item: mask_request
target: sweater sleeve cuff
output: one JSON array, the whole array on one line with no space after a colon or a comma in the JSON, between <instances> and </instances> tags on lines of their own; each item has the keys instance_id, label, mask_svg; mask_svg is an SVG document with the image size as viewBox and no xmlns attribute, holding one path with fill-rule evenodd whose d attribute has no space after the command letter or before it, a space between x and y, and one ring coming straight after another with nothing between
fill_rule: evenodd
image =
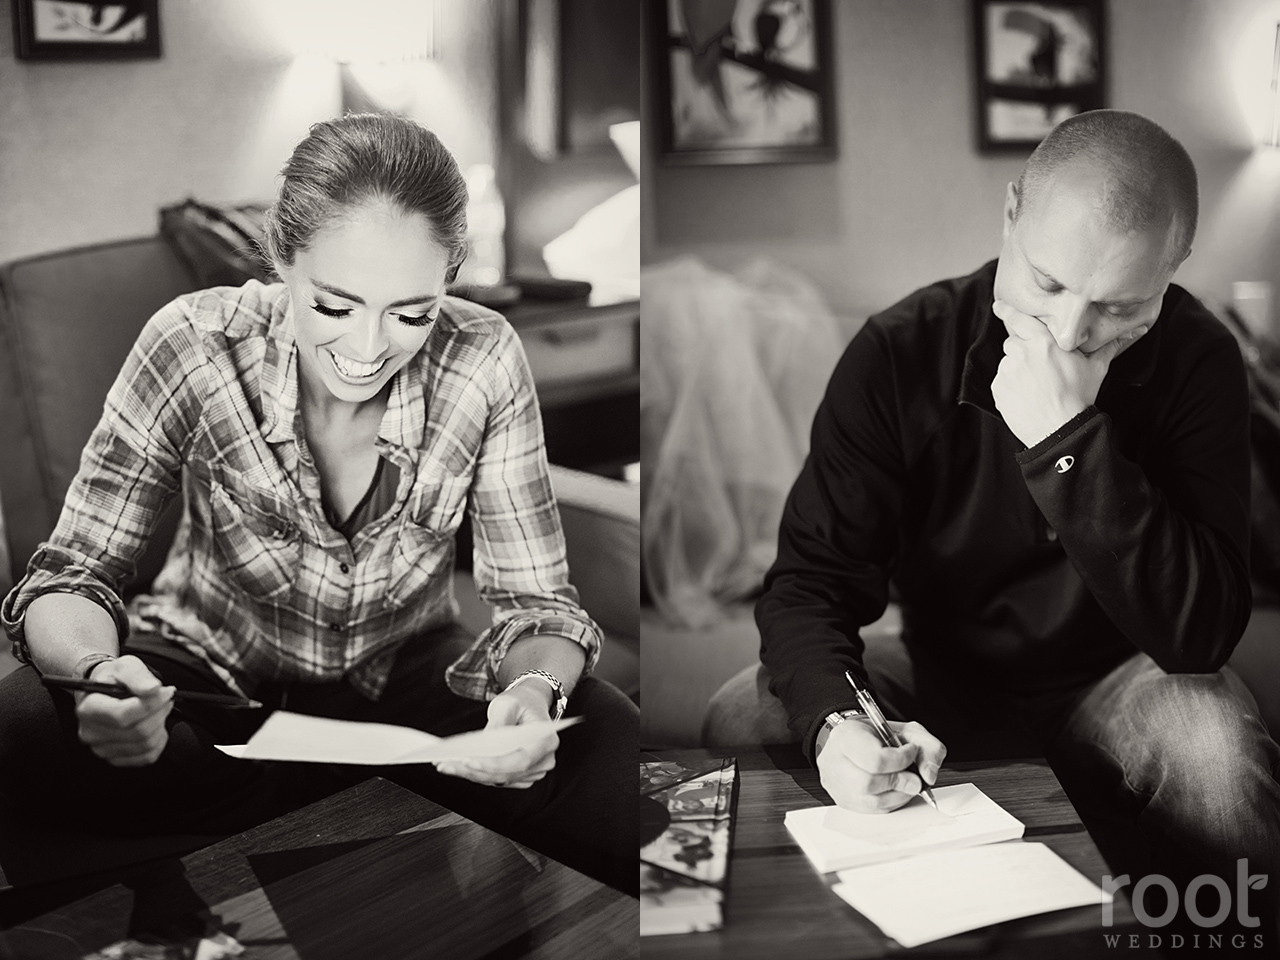
<instances>
[{"instance_id":1,"label":"sweater sleeve cuff","mask_svg":"<svg viewBox=\"0 0 1280 960\"><path fill-rule=\"evenodd\" d=\"M1016 454L1015 459L1020 464L1029 463L1082 428L1102 412L1095 406L1091 405L1085 409L1051 434L1034 445Z\"/></svg>"}]
</instances>

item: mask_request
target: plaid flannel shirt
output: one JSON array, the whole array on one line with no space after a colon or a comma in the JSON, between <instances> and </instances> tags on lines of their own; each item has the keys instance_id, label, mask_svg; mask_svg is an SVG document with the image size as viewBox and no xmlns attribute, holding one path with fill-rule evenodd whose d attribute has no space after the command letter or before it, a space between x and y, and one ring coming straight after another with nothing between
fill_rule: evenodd
<instances>
[{"instance_id":1,"label":"plaid flannel shirt","mask_svg":"<svg viewBox=\"0 0 1280 960\"><path fill-rule=\"evenodd\" d=\"M288 288L251 281L242 287L209 289L175 300L149 320L107 397L103 417L90 437L53 536L35 554L27 575L6 597L1 617L19 659L27 660L22 618L32 599L49 592L67 592L91 598L112 613L122 640L130 628L156 631L202 657L232 688L247 693L260 681L315 682L347 677L373 700L384 688L398 646L457 616L452 587L455 531L469 508L474 534L474 576L480 594L493 608L493 623L447 671L449 687L462 696L483 701L498 692L496 672L512 642L536 634L562 635L585 648L589 671L598 656L601 635L568 583L562 532L548 476L539 410L527 361L515 331L497 313L448 297L422 351L395 376L375 447L401 470L394 507L365 526L350 543L329 525L321 507L319 475L306 445L298 399L297 358ZM152 592L125 608L119 597L164 505L176 494L184 498L181 528Z\"/></svg>"}]
</instances>

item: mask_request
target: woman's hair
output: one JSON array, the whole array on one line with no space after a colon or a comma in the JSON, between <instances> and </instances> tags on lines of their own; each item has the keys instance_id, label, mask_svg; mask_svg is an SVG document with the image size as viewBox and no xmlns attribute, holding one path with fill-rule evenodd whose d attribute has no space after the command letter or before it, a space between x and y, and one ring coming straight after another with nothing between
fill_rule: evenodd
<instances>
[{"instance_id":1,"label":"woman's hair","mask_svg":"<svg viewBox=\"0 0 1280 960\"><path fill-rule=\"evenodd\" d=\"M283 182L275 202L266 213L264 224L264 247L274 266L293 266L297 252L309 246L318 230L369 203L384 202L405 212L424 214L436 238L448 254L447 280L452 283L466 252L467 185L454 158L432 132L408 118L380 114L352 114L314 124L282 169Z\"/></svg>"}]
</instances>

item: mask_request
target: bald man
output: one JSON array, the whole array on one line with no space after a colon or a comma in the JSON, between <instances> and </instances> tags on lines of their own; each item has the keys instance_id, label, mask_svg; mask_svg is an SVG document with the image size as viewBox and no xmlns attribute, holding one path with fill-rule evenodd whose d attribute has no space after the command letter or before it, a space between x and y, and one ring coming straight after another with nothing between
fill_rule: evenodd
<instances>
[{"instance_id":1,"label":"bald man","mask_svg":"<svg viewBox=\"0 0 1280 960\"><path fill-rule=\"evenodd\" d=\"M1163 872L1180 885L1200 873L1216 873L1235 892L1239 858L1253 875L1277 872L1280 758L1244 685L1225 665L1249 618L1249 451L1246 379L1238 348L1229 332L1171 277L1192 248L1198 205L1195 169L1182 146L1155 123L1129 112L1095 111L1066 120L1043 141L1006 195L1001 255L969 276L928 285L866 323L839 363L814 422L810 455L786 504L777 557L756 610L768 685L836 803L863 812L893 811L934 780L949 748L973 757L1043 751L1117 873ZM845 669L868 681L907 746L885 749L858 712ZM904 613L901 649L868 653L858 630L883 614L892 584ZM1279 878L1246 909L1264 911Z\"/></svg>"}]
</instances>

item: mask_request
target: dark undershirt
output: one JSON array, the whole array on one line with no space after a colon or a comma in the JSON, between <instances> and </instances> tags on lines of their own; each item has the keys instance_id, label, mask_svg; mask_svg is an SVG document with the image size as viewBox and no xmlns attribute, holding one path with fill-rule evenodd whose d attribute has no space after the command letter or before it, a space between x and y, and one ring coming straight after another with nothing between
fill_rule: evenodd
<instances>
[{"instance_id":1,"label":"dark undershirt","mask_svg":"<svg viewBox=\"0 0 1280 960\"><path fill-rule=\"evenodd\" d=\"M394 502L399 480L399 470L395 465L379 456L374 476L368 490L346 520L340 523L329 507L325 508L326 517L335 530L341 533L350 543L365 525L388 510Z\"/></svg>"}]
</instances>

